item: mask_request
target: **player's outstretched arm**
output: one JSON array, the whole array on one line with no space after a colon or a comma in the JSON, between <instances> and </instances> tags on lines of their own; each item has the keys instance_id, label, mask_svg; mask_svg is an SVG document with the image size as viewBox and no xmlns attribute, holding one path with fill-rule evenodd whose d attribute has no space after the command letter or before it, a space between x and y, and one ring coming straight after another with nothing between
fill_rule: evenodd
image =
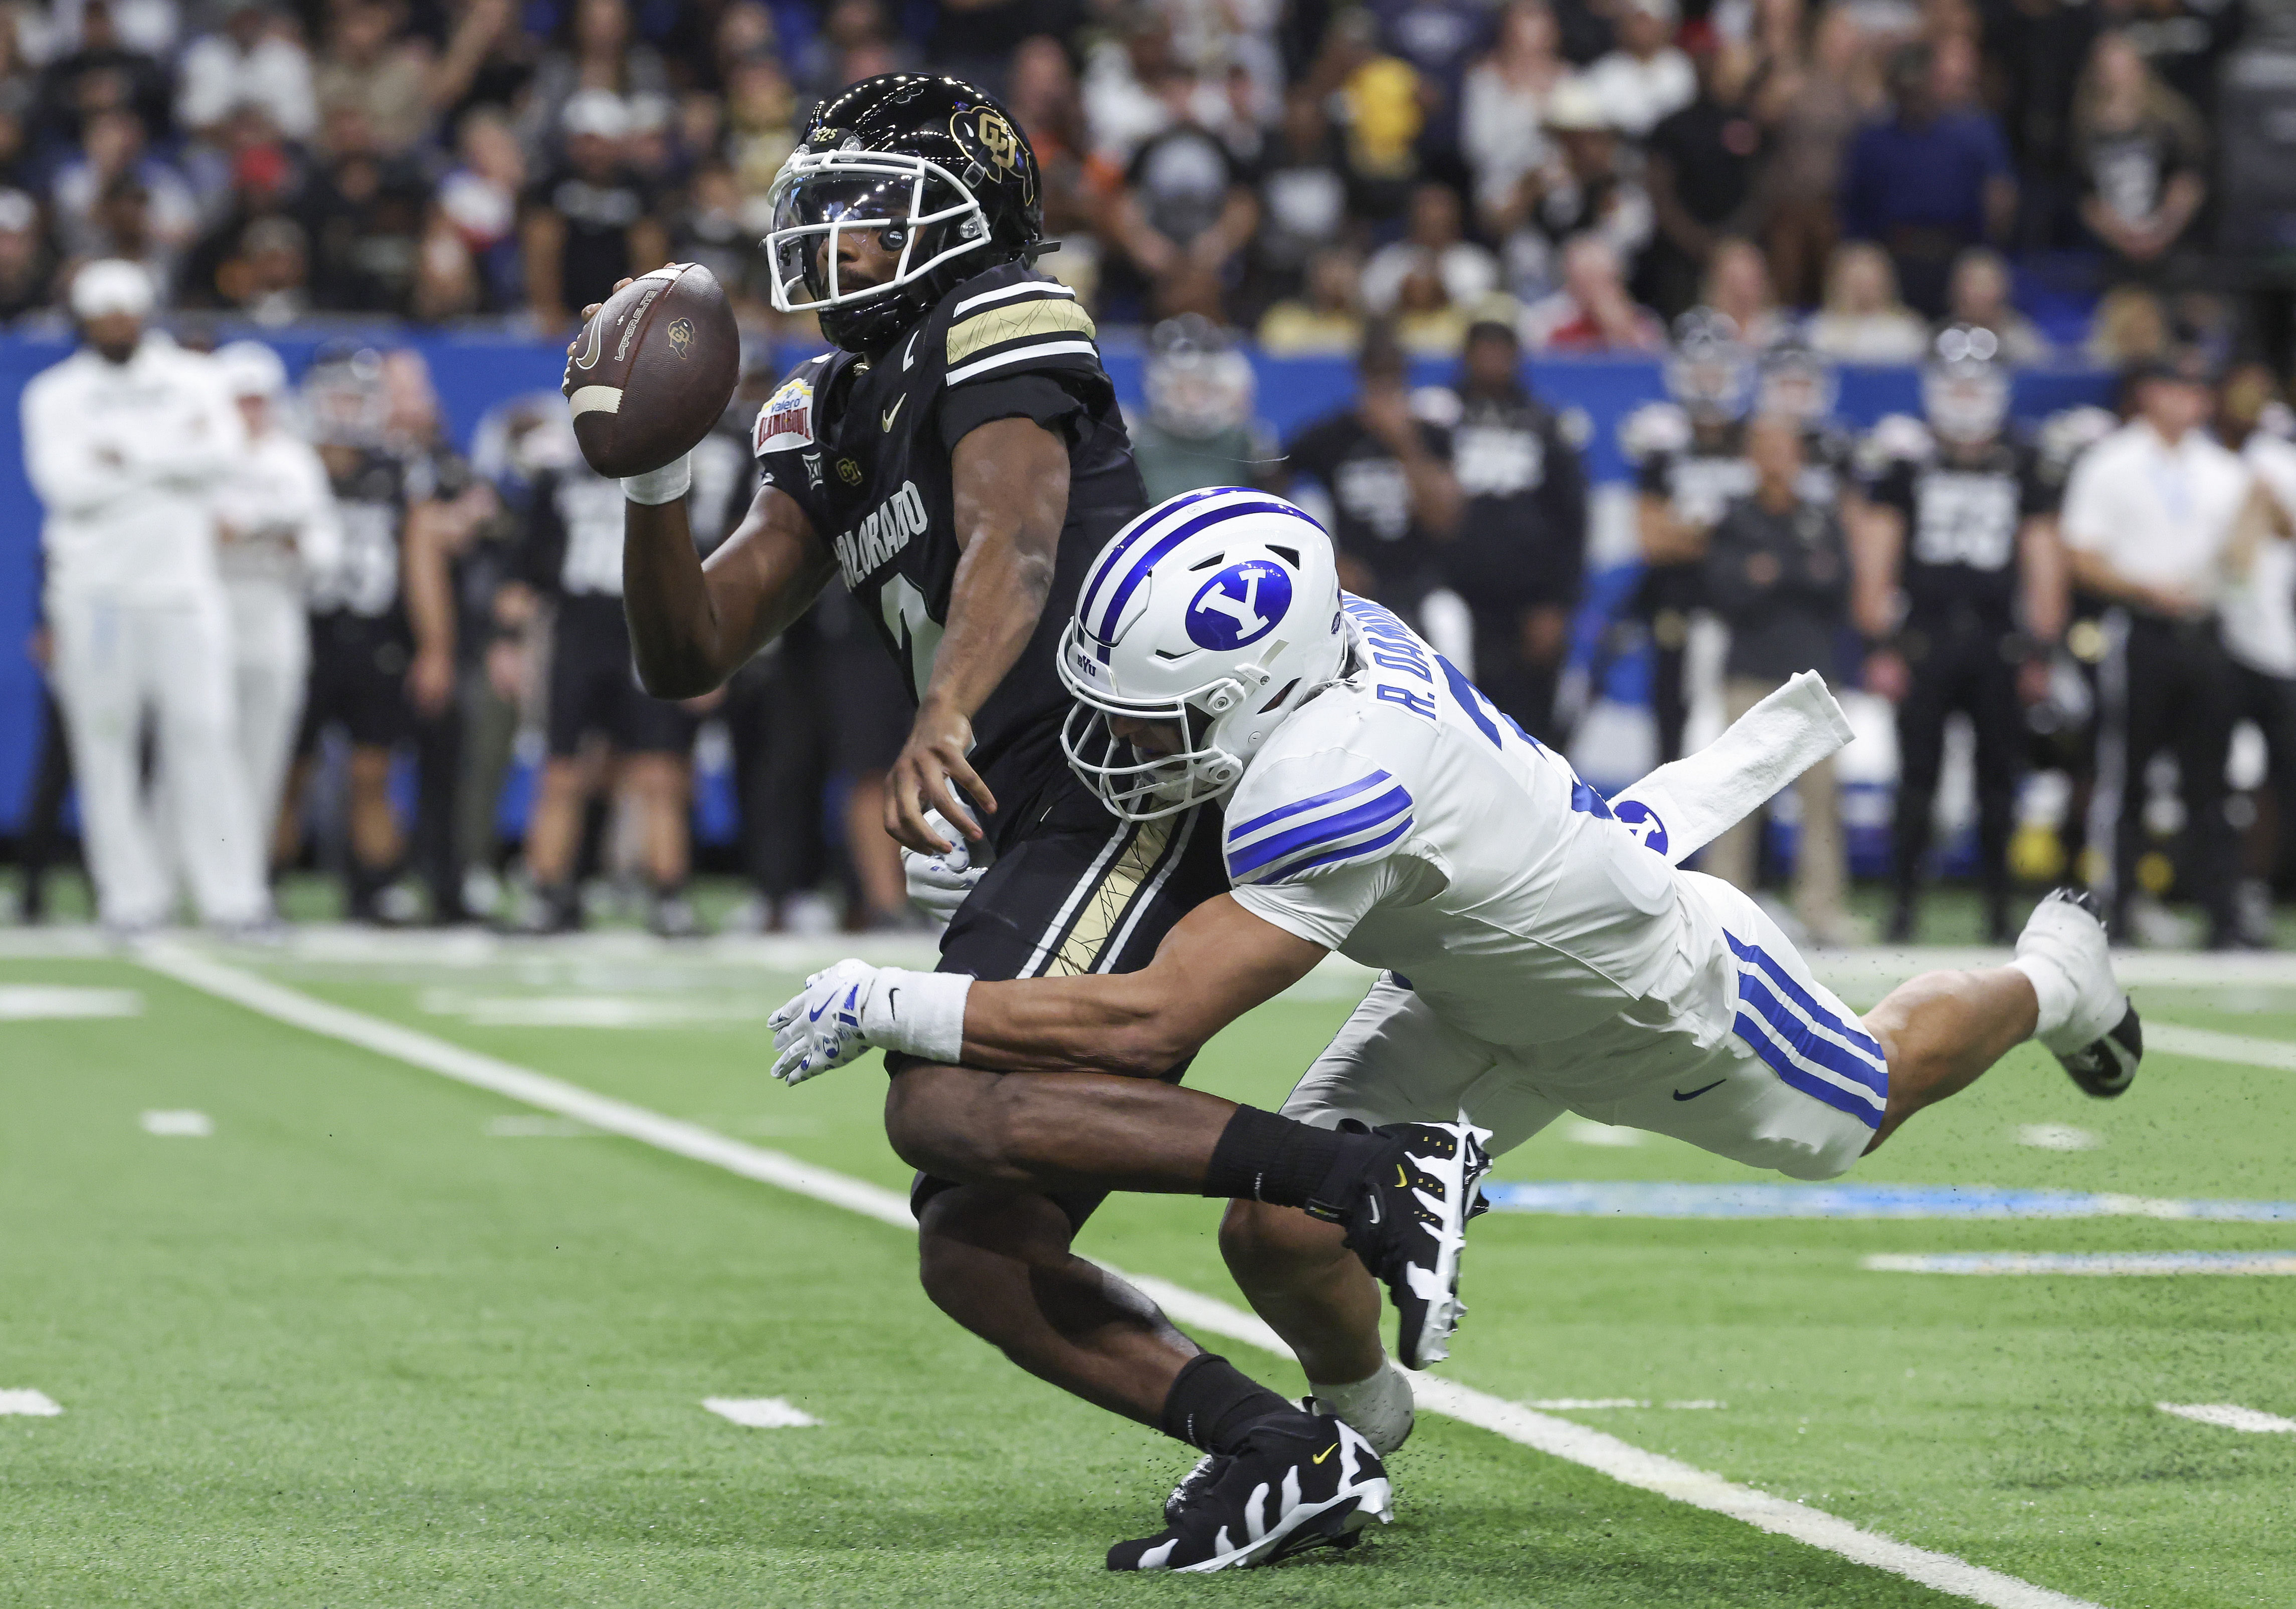
<instances>
[{"instance_id":1,"label":"player's outstretched arm","mask_svg":"<svg viewBox=\"0 0 2296 1609\"><path fill-rule=\"evenodd\" d=\"M1258 917L1227 894L1197 907L1168 934L1150 966L1134 973L981 982L958 974L911 973L844 961L809 980L808 989L773 1014L777 1076L792 1084L843 1064L874 1047L940 1062L1007 1071L1090 1071L1154 1079L1193 1055L1221 1028L1306 975L1329 952Z\"/></svg>"},{"instance_id":2,"label":"player's outstretched arm","mask_svg":"<svg viewBox=\"0 0 2296 1609\"><path fill-rule=\"evenodd\" d=\"M624 594L636 662L643 685L657 698L691 698L714 691L761 647L801 616L835 572L834 558L797 503L773 485L761 486L741 525L704 564L696 554L688 521L686 498L655 505L625 504Z\"/></svg>"},{"instance_id":3,"label":"player's outstretched arm","mask_svg":"<svg viewBox=\"0 0 2296 1609\"><path fill-rule=\"evenodd\" d=\"M961 554L952 584L945 628L910 735L887 778L886 831L912 850L931 854L954 847L935 834L924 816L936 809L967 838L980 839L984 830L955 791L959 787L987 813L997 804L965 757L972 743L972 718L1015 664L1034 634L1051 588L1069 492L1069 450L1060 436L1027 417L994 420L966 433L952 456L953 505Z\"/></svg>"}]
</instances>

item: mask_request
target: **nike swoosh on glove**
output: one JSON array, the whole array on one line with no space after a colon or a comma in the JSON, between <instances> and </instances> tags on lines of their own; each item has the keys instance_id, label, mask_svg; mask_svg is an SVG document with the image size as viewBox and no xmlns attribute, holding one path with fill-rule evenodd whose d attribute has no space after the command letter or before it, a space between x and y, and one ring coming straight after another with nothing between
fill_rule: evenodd
<instances>
[{"instance_id":1,"label":"nike swoosh on glove","mask_svg":"<svg viewBox=\"0 0 2296 1609\"><path fill-rule=\"evenodd\" d=\"M776 1054L771 1075L791 1086L849 1063L872 1047L862 1028L862 1016L877 985L879 969L850 957L808 978L806 989L779 1007L767 1020Z\"/></svg>"},{"instance_id":2,"label":"nike swoosh on glove","mask_svg":"<svg viewBox=\"0 0 2296 1609\"><path fill-rule=\"evenodd\" d=\"M902 846L900 852L908 899L922 911L944 924L951 921L987 868L972 866L970 845L939 811L929 811L924 818L928 826L955 847L937 854L926 855Z\"/></svg>"}]
</instances>

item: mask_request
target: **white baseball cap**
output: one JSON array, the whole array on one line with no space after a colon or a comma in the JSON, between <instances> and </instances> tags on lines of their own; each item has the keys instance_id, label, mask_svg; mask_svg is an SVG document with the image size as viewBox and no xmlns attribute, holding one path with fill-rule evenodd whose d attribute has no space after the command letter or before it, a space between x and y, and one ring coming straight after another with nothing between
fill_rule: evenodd
<instances>
[{"instance_id":1,"label":"white baseball cap","mask_svg":"<svg viewBox=\"0 0 2296 1609\"><path fill-rule=\"evenodd\" d=\"M127 259L111 259L89 262L74 275L70 294L70 310L76 318L85 321L110 315L125 314L142 319L152 313L157 298L149 275L140 264Z\"/></svg>"},{"instance_id":2,"label":"white baseball cap","mask_svg":"<svg viewBox=\"0 0 2296 1609\"><path fill-rule=\"evenodd\" d=\"M284 391L287 379L284 365L274 349L261 341L244 340L229 343L217 349L213 357L221 366L231 395L235 398L275 398Z\"/></svg>"},{"instance_id":3,"label":"white baseball cap","mask_svg":"<svg viewBox=\"0 0 2296 1609\"><path fill-rule=\"evenodd\" d=\"M569 97L561 112L561 127L569 136L594 135L611 140L621 140L629 134L632 122L629 106L620 96L609 90L586 87Z\"/></svg>"}]
</instances>

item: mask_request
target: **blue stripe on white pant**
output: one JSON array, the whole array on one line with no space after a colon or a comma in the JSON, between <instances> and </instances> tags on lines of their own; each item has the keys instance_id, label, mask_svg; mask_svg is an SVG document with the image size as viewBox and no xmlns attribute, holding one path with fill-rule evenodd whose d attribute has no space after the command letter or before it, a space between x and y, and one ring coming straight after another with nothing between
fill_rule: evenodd
<instances>
[{"instance_id":1,"label":"blue stripe on white pant","mask_svg":"<svg viewBox=\"0 0 2296 1609\"><path fill-rule=\"evenodd\" d=\"M1887 1062L1879 1043L1821 1005L1767 954L1732 937L1729 942L1740 958L1740 1011L1734 1025L1735 1032L1791 1088L1857 1118L1869 1128L1878 1129L1888 1104Z\"/></svg>"}]
</instances>

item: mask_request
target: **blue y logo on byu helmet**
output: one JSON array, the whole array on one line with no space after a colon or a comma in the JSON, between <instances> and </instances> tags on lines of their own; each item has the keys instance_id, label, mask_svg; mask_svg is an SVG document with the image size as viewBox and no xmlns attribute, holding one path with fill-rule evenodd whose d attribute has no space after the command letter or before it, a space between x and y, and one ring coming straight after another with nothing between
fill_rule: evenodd
<instances>
[{"instance_id":1,"label":"blue y logo on byu helmet","mask_svg":"<svg viewBox=\"0 0 2296 1609\"><path fill-rule=\"evenodd\" d=\"M1194 596L1185 616L1186 635L1200 646L1217 651L1229 651L1250 644L1271 632L1287 612L1293 595L1291 579L1281 565L1261 559L1229 566L1214 576Z\"/></svg>"}]
</instances>

